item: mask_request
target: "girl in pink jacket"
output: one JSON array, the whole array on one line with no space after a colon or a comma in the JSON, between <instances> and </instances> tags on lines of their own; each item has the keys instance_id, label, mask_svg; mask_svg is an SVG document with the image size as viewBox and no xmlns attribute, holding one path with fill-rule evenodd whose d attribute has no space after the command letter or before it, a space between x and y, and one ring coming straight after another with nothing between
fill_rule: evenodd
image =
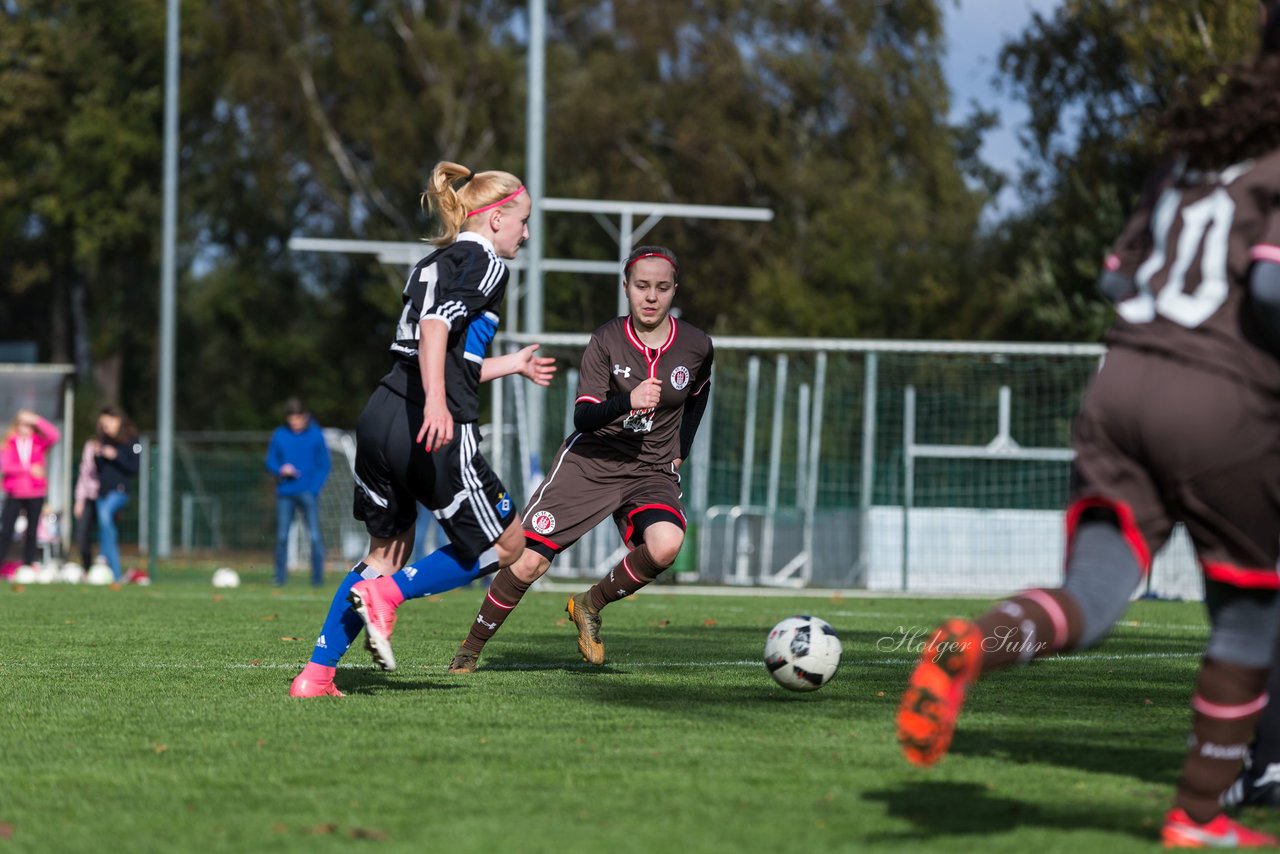
<instances>
[{"instance_id":1,"label":"girl in pink jacket","mask_svg":"<svg viewBox=\"0 0 1280 854\"><path fill-rule=\"evenodd\" d=\"M46 459L47 450L60 439L60 433L55 426L32 411L23 409L13 419L0 447L0 472L6 497L0 513L0 565L5 562L12 541L15 524L20 513L25 514L27 523L24 541L23 564L34 564L37 552L37 533L40 517L48 490Z\"/></svg>"}]
</instances>

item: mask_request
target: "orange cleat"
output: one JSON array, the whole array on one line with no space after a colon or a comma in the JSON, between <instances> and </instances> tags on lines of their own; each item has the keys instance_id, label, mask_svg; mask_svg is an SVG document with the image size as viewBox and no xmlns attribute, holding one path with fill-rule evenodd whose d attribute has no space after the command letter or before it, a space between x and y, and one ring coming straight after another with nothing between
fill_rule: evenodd
<instances>
[{"instance_id":1,"label":"orange cleat","mask_svg":"<svg viewBox=\"0 0 1280 854\"><path fill-rule=\"evenodd\" d=\"M325 696L331 696L340 697L344 696L336 687L333 681L336 671L335 667L321 665L313 662L308 662L300 673L292 682L289 693L291 697L307 698Z\"/></svg>"},{"instance_id":2,"label":"orange cleat","mask_svg":"<svg viewBox=\"0 0 1280 854\"><path fill-rule=\"evenodd\" d=\"M897 714L897 737L906 761L919 766L931 766L940 760L949 750L957 718L963 706L968 685L979 675L981 668L981 632L970 620L953 619L946 622L935 631L922 650L921 659L912 673Z\"/></svg>"},{"instance_id":3,"label":"orange cleat","mask_svg":"<svg viewBox=\"0 0 1280 854\"><path fill-rule=\"evenodd\" d=\"M1220 813L1207 823L1196 822L1182 808L1174 808L1166 815L1162 833L1162 841L1165 848L1246 848L1269 847L1280 845L1280 838L1246 828L1224 814Z\"/></svg>"},{"instance_id":4,"label":"orange cleat","mask_svg":"<svg viewBox=\"0 0 1280 854\"><path fill-rule=\"evenodd\" d=\"M353 585L348 595L348 600L365 624L366 634L365 645L377 665L387 672L396 670L396 662L390 641L396 620L396 610L404 598L390 576L380 576L376 578L358 582Z\"/></svg>"}]
</instances>

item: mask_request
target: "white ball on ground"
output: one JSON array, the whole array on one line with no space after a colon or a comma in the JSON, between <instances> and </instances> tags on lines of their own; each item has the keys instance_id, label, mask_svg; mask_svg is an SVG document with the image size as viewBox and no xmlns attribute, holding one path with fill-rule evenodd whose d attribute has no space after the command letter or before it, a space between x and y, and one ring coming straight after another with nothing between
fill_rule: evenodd
<instances>
[{"instance_id":1,"label":"white ball on ground","mask_svg":"<svg viewBox=\"0 0 1280 854\"><path fill-rule=\"evenodd\" d=\"M58 567L51 562L46 564L36 564L34 567L36 574L36 583L41 584L50 584L58 581Z\"/></svg>"},{"instance_id":2,"label":"white ball on ground","mask_svg":"<svg viewBox=\"0 0 1280 854\"><path fill-rule=\"evenodd\" d=\"M817 690L833 678L838 668L842 652L842 645L833 627L822 619L806 615L789 617L781 621L770 632L765 643L764 662L772 677L783 687L793 691L807 692Z\"/></svg>"},{"instance_id":3,"label":"white ball on ground","mask_svg":"<svg viewBox=\"0 0 1280 854\"><path fill-rule=\"evenodd\" d=\"M96 563L89 569L86 579L89 584L102 586L111 584L114 580L114 576L109 565Z\"/></svg>"},{"instance_id":4,"label":"white ball on ground","mask_svg":"<svg viewBox=\"0 0 1280 854\"><path fill-rule=\"evenodd\" d=\"M77 563L72 561L68 561L62 565L59 571L59 580L64 583L75 584L83 582L85 577L85 571L83 567Z\"/></svg>"},{"instance_id":5,"label":"white ball on ground","mask_svg":"<svg viewBox=\"0 0 1280 854\"><path fill-rule=\"evenodd\" d=\"M33 566L24 564L18 567L14 572L11 578L11 582L17 584L30 584L37 583L37 572Z\"/></svg>"},{"instance_id":6,"label":"white ball on ground","mask_svg":"<svg viewBox=\"0 0 1280 854\"><path fill-rule=\"evenodd\" d=\"M228 567L220 567L213 573L212 583L215 588L236 588L240 586L241 581L239 575L235 570Z\"/></svg>"}]
</instances>

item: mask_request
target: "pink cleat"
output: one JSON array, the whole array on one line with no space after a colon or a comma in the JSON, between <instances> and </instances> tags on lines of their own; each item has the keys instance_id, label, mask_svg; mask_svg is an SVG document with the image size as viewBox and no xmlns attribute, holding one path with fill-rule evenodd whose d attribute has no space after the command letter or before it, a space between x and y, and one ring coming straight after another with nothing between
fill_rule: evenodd
<instances>
[{"instance_id":1,"label":"pink cleat","mask_svg":"<svg viewBox=\"0 0 1280 854\"><path fill-rule=\"evenodd\" d=\"M336 687L333 681L336 671L335 667L322 665L312 662L308 662L300 673L292 682L289 693L291 697L299 697L306 698L326 696L340 697L345 696Z\"/></svg>"},{"instance_id":2,"label":"pink cleat","mask_svg":"<svg viewBox=\"0 0 1280 854\"><path fill-rule=\"evenodd\" d=\"M1162 833L1162 841L1165 848L1241 848L1274 847L1280 844L1280 839L1242 826L1221 812L1208 822L1202 824L1194 820L1182 808L1174 808L1166 815Z\"/></svg>"},{"instance_id":3,"label":"pink cleat","mask_svg":"<svg viewBox=\"0 0 1280 854\"><path fill-rule=\"evenodd\" d=\"M365 645L377 665L387 672L396 670L396 663L390 640L396 620L396 609L404 600L404 596L390 576L380 576L373 579L361 581L352 586L348 598L355 611L365 623L366 635Z\"/></svg>"}]
</instances>

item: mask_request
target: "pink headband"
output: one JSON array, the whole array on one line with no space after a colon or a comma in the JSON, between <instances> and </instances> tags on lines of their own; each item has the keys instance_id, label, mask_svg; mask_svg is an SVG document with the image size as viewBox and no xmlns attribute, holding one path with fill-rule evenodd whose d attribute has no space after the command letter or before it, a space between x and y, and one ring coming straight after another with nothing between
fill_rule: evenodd
<instances>
[{"instance_id":1,"label":"pink headband","mask_svg":"<svg viewBox=\"0 0 1280 854\"><path fill-rule=\"evenodd\" d=\"M466 215L468 218L502 206L513 200L526 190L522 184L516 191L505 197L491 204L478 208L470 212Z\"/></svg>"},{"instance_id":2,"label":"pink headband","mask_svg":"<svg viewBox=\"0 0 1280 854\"><path fill-rule=\"evenodd\" d=\"M640 260L646 258L655 257L660 258L672 264L673 268L678 269L674 261L665 254L657 252L652 252L639 255L629 261L624 268L624 275L629 271L630 267Z\"/></svg>"}]
</instances>

